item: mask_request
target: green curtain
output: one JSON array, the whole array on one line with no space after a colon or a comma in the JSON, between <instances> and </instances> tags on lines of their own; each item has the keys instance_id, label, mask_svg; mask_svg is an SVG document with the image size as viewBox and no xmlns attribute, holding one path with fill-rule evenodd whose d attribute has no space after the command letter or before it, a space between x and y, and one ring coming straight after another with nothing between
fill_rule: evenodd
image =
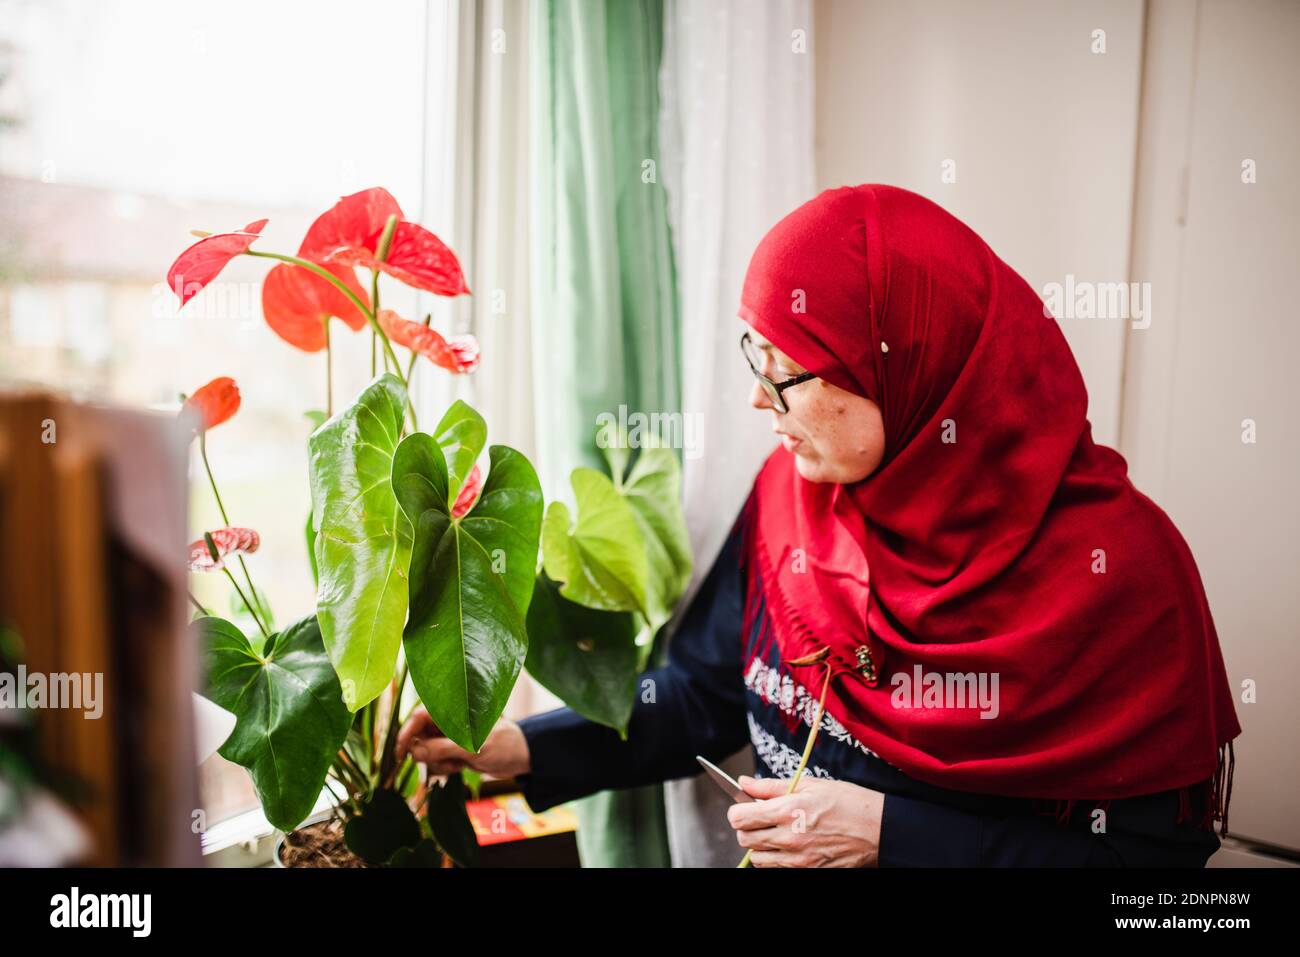
<instances>
[{"instance_id":1,"label":"green curtain","mask_svg":"<svg viewBox=\"0 0 1300 957\"><path fill-rule=\"evenodd\" d=\"M603 467L595 443L597 416L603 412L676 412L680 410L680 327L665 193L658 175L658 73L663 41L663 0L537 0L533 7L532 48L531 222L532 322L538 470L548 499L572 499L567 476L576 465ZM579 849L586 866L667 866L669 862L661 785L599 795L578 802Z\"/></svg>"}]
</instances>

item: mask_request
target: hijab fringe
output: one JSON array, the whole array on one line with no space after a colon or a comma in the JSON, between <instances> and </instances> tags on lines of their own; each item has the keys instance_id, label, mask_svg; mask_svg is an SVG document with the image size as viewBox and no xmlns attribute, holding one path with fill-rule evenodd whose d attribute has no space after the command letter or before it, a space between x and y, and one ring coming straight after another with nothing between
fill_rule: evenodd
<instances>
[{"instance_id":1,"label":"hijab fringe","mask_svg":"<svg viewBox=\"0 0 1300 957\"><path fill-rule=\"evenodd\" d=\"M1178 802L1175 823L1182 824L1193 819L1193 805L1203 809L1195 824L1200 830L1212 829L1215 822L1219 822L1218 835L1227 836L1229 832L1229 811L1235 763L1234 742L1230 740L1218 747L1218 759L1214 775L1202 782L1177 788ZM1090 802L1064 798L1037 801L1039 815L1052 814L1060 827L1068 826L1077 806L1091 804L1092 810L1101 809L1109 814L1112 799L1096 802Z\"/></svg>"},{"instance_id":2,"label":"hijab fringe","mask_svg":"<svg viewBox=\"0 0 1300 957\"><path fill-rule=\"evenodd\" d=\"M745 584L745 595L742 618L742 633L746 649L742 668L756 657L765 662L769 660L772 648L778 644L773 623L778 617L792 626L792 630L805 640L816 642L812 632L776 585L776 575L764 575L765 556L762 548L749 548L742 538L740 565ZM740 517L743 539L757 534L757 494L751 494L744 506ZM777 713L788 731L798 733L805 723L803 714L795 707L786 707L777 700ZM788 676L798 685L803 685L785 656L781 655L777 674ZM756 689L760 697L765 698L764 690ZM769 610L769 601L774 607Z\"/></svg>"}]
</instances>

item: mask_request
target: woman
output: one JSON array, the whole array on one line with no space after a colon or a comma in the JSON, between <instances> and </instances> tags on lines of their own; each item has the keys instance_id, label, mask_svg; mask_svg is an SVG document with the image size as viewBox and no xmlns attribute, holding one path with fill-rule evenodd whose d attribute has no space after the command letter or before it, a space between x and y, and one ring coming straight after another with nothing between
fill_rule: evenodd
<instances>
[{"instance_id":1,"label":"woman","mask_svg":"<svg viewBox=\"0 0 1300 957\"><path fill-rule=\"evenodd\" d=\"M864 186L827 191L786 217L761 241L742 292L743 347L757 378L750 404L769 413L782 444L767 459L734 528L670 644L668 665L645 675L626 739L565 709L498 726L476 756L441 738L422 711L402 730L403 745L439 774L465 767L518 778L536 810L589 793L695 774L697 754L720 760L750 741L762 777L740 781L754 800L728 809L737 840L755 866L982 865L1203 865L1227 832L1233 740L1240 732L1211 615L1192 555L1167 516L1129 482L1121 455L1092 441L1082 378L1060 331L1031 288L964 225L928 200L898 188ZM798 789L785 794L814 723L819 729Z\"/></svg>"}]
</instances>

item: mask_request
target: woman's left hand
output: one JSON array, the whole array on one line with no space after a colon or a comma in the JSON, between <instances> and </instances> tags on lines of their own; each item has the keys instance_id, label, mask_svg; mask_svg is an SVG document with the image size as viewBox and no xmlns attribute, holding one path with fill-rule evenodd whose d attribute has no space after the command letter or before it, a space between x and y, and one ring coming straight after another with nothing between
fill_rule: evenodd
<instances>
[{"instance_id":1,"label":"woman's left hand","mask_svg":"<svg viewBox=\"0 0 1300 957\"><path fill-rule=\"evenodd\" d=\"M847 782L803 777L794 793L787 795L789 780L742 776L737 783L757 801L732 804L727 814L741 847L751 850L750 863L756 867L868 867L877 865L884 794Z\"/></svg>"}]
</instances>

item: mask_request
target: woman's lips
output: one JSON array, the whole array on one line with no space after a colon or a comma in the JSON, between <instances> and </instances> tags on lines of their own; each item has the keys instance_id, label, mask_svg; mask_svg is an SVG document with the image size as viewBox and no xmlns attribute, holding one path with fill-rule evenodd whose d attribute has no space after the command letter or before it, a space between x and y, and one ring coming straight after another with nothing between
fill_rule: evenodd
<instances>
[{"instance_id":1,"label":"woman's lips","mask_svg":"<svg viewBox=\"0 0 1300 957\"><path fill-rule=\"evenodd\" d=\"M801 444L801 440L784 433L778 433L781 437L781 441L786 450L791 452L795 452Z\"/></svg>"}]
</instances>

